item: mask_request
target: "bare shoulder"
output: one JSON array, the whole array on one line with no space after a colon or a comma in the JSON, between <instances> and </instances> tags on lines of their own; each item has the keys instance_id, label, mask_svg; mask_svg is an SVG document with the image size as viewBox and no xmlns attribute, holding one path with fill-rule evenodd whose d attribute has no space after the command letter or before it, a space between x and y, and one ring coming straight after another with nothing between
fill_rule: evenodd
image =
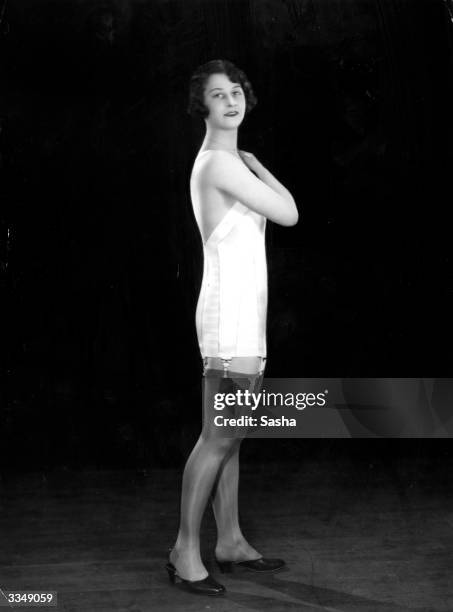
<instances>
[{"instance_id":1,"label":"bare shoulder","mask_svg":"<svg viewBox=\"0 0 453 612\"><path fill-rule=\"evenodd\" d=\"M218 181L222 182L226 178L236 177L247 169L241 159L233 153L222 150L206 151L200 156L196 160L194 168L198 181L206 184L215 185Z\"/></svg>"}]
</instances>

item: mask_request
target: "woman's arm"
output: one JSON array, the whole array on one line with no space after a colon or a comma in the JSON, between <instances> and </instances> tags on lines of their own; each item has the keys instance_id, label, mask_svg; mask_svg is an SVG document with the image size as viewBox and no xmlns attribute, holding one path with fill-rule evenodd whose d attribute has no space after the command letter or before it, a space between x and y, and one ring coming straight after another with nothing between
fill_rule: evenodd
<instances>
[{"instance_id":1,"label":"woman's arm","mask_svg":"<svg viewBox=\"0 0 453 612\"><path fill-rule=\"evenodd\" d=\"M294 201L294 200L291 194L263 165L252 153L239 150L241 157L244 162L258 177L261 180L278 193L287 199Z\"/></svg>"},{"instance_id":2,"label":"woman's arm","mask_svg":"<svg viewBox=\"0 0 453 612\"><path fill-rule=\"evenodd\" d=\"M254 156L240 151L243 162L237 157L226 151L219 150L211 152L202 176L207 184L227 193L251 209L278 224L285 226L291 226L296 224L298 220L298 212L294 199L290 193ZM258 179L253 173L257 173Z\"/></svg>"}]
</instances>

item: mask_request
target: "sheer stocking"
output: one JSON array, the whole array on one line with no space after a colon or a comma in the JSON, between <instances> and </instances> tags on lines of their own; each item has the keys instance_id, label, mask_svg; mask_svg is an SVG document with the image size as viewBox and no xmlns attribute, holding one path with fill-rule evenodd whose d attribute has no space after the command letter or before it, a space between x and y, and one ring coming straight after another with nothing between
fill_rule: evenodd
<instances>
[{"instance_id":1,"label":"sheer stocking","mask_svg":"<svg viewBox=\"0 0 453 612\"><path fill-rule=\"evenodd\" d=\"M214 394L218 392L221 378L213 376L203 378L204 391L203 420L203 431L187 461L183 475L181 503L181 517L177 540L170 554L170 560L175 566L179 576L187 580L203 580L208 573L201 559L199 538L201 521L211 492L213 508L218 530L216 553L218 560L233 560L256 559L261 556L246 541L240 530L238 518L239 450L241 440L236 438L226 438L221 435L222 429L213 425L212 412Z\"/></svg>"},{"instance_id":2,"label":"sheer stocking","mask_svg":"<svg viewBox=\"0 0 453 612\"><path fill-rule=\"evenodd\" d=\"M221 561L226 560L236 561L257 559L261 556L253 547L249 545L242 533L239 525L238 506L239 471L239 453L241 440L236 440L230 452L223 460L214 489L212 504L217 527L217 543L215 551L216 558Z\"/></svg>"}]
</instances>

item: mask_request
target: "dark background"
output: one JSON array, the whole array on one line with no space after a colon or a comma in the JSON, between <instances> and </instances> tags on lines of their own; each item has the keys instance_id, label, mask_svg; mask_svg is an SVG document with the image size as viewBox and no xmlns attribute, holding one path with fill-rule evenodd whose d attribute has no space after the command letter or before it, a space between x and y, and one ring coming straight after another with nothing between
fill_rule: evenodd
<instances>
[{"instance_id":1,"label":"dark background","mask_svg":"<svg viewBox=\"0 0 453 612\"><path fill-rule=\"evenodd\" d=\"M193 160L203 137L203 125L186 114L188 82L194 67L209 59L226 58L245 69L260 101L241 129L239 147L252 151L293 192L301 213L299 224L291 229L268 224L267 237L269 268L268 377L451 377L453 291L451 230L447 220L451 205L453 33L447 0L189 0L168 1L0 0L0 179L1 341L0 442L3 470L52 468L181 466L199 431L201 416L201 366L193 318L202 270L201 243L190 206L188 183ZM244 444L244 459L259 462L275 450L279 458L300 459L308 454L335 459L340 453L375 464L405 460L430 469L450 463L449 440L261 440Z\"/></svg>"}]
</instances>

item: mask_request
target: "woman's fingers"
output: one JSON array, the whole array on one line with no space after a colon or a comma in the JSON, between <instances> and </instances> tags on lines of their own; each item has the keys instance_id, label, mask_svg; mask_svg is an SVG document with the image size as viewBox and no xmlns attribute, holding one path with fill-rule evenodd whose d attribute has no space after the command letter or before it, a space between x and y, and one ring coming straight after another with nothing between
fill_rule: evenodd
<instances>
[{"instance_id":1,"label":"woman's fingers","mask_svg":"<svg viewBox=\"0 0 453 612\"><path fill-rule=\"evenodd\" d=\"M249 152L245 151L239 151L240 155L241 158L245 165L253 172L258 175L260 164L255 155Z\"/></svg>"}]
</instances>

